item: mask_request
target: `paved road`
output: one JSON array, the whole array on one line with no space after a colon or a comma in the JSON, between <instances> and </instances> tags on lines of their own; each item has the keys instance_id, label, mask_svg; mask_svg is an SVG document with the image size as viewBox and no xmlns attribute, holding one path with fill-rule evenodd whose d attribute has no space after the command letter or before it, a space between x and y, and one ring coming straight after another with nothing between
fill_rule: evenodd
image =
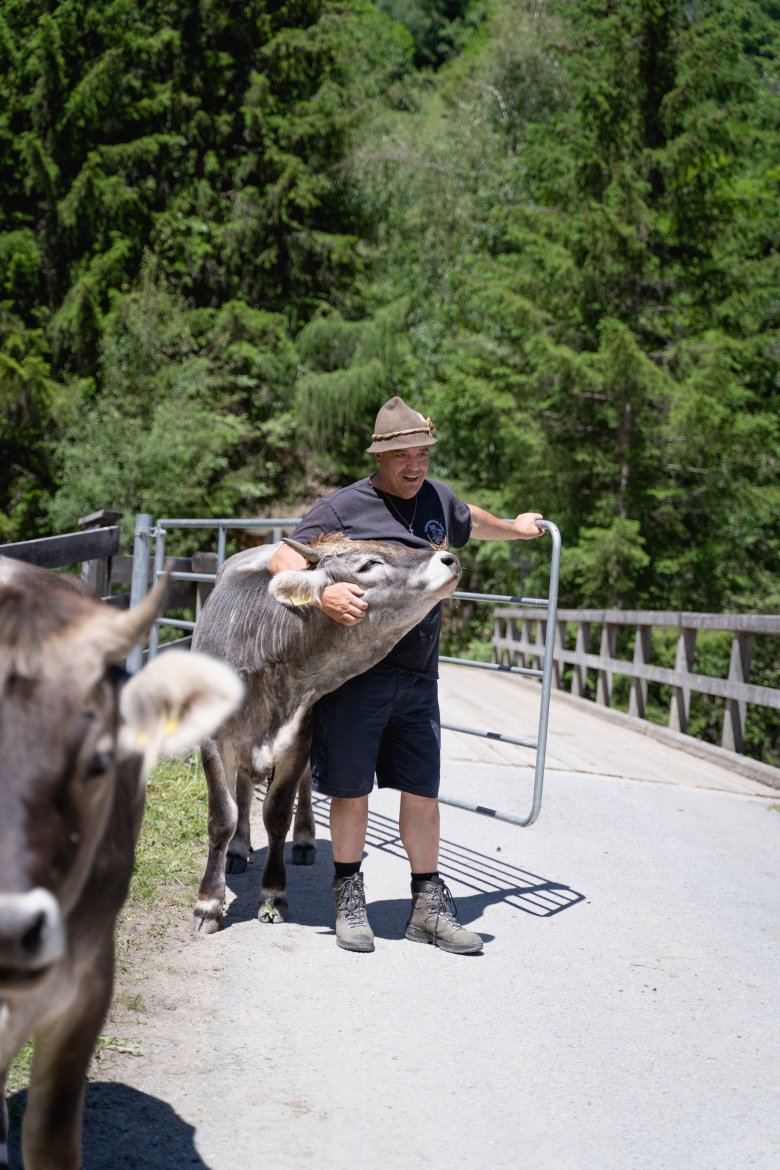
<instances>
[{"instance_id":1,"label":"paved road","mask_svg":"<svg viewBox=\"0 0 780 1170\"><path fill-rule=\"evenodd\" d=\"M484 935L483 957L456 957L402 939L408 901L407 866L395 832L396 797L376 793L364 872L378 948L372 956L339 952L331 928L330 854L325 803L317 806L319 852L316 867L291 871L291 922L275 928L253 920L263 849L234 885L230 926L210 939L190 938L184 923L144 991L148 1009L133 1034L143 1055L118 1059L105 1082L90 1086L85 1170L195 1166L211 1170L342 1169L458 1170L482 1165L507 1170L771 1170L780 1165L780 963L780 793L556 702L552 718L545 800L537 825L522 829L444 806L442 864L464 921ZM528 753L446 732L445 792L525 815L532 778ZM464 691L449 669L442 685L446 718L478 727L534 716L534 688L484 673ZM105 1153L105 1112L110 1110L113 1154Z\"/></svg>"}]
</instances>

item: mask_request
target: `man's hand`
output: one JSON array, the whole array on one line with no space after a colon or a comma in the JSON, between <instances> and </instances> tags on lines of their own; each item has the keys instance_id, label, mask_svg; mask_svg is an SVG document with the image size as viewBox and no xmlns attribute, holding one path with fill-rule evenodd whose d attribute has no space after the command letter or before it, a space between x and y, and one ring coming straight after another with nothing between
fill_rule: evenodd
<instances>
[{"instance_id":1,"label":"man's hand","mask_svg":"<svg viewBox=\"0 0 780 1170\"><path fill-rule=\"evenodd\" d=\"M543 514L532 512L528 512L517 515L513 522L513 526L518 532L520 539L532 539L544 535L545 531L537 526L536 520L543 518Z\"/></svg>"},{"instance_id":2,"label":"man's hand","mask_svg":"<svg viewBox=\"0 0 780 1170\"><path fill-rule=\"evenodd\" d=\"M468 504L472 519L471 537L480 540L500 540L533 539L544 534L545 530L538 527L535 521L543 519L543 514L535 512L520 513L513 521L501 519L475 505Z\"/></svg>"},{"instance_id":3,"label":"man's hand","mask_svg":"<svg viewBox=\"0 0 780 1170\"><path fill-rule=\"evenodd\" d=\"M363 600L363 590L356 584L349 582L340 582L328 586L321 592L319 607L331 619L347 626L354 626L364 617L368 607L367 602Z\"/></svg>"}]
</instances>

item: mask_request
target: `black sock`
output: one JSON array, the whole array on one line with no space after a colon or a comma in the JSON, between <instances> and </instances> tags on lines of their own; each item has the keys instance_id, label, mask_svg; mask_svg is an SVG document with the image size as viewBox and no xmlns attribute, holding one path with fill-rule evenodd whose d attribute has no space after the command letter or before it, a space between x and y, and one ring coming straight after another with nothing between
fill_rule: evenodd
<instances>
[{"instance_id":1,"label":"black sock","mask_svg":"<svg viewBox=\"0 0 780 1170\"><path fill-rule=\"evenodd\" d=\"M361 861L345 863L334 862L335 870L335 876L338 878L346 878L357 874L361 868Z\"/></svg>"},{"instance_id":2,"label":"black sock","mask_svg":"<svg viewBox=\"0 0 780 1170\"><path fill-rule=\"evenodd\" d=\"M424 881L431 882L439 879L439 870L426 873L418 873L412 872L411 877L413 881Z\"/></svg>"}]
</instances>

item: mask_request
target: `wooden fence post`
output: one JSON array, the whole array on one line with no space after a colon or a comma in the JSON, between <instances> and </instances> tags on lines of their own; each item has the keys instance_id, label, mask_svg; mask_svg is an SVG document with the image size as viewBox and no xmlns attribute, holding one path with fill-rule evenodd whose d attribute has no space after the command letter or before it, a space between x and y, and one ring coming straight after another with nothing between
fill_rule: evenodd
<instances>
[{"instance_id":1,"label":"wooden fence post","mask_svg":"<svg viewBox=\"0 0 780 1170\"><path fill-rule=\"evenodd\" d=\"M92 587L101 598L109 596L110 587L110 558L96 559L82 562L81 579ZM86 531L93 529L115 525L123 516L124 512L107 509L103 509L80 518L78 522L79 527Z\"/></svg>"},{"instance_id":2,"label":"wooden fence post","mask_svg":"<svg viewBox=\"0 0 780 1170\"><path fill-rule=\"evenodd\" d=\"M191 559L192 571L198 573L216 573L217 559L216 553L210 552L200 552L193 554ZM214 583L206 582L196 582L195 622L197 622L204 604L214 587Z\"/></svg>"},{"instance_id":3,"label":"wooden fence post","mask_svg":"<svg viewBox=\"0 0 780 1170\"><path fill-rule=\"evenodd\" d=\"M616 648L617 626L605 620L602 630L600 648L600 658L615 658ZM611 704L612 672L606 668L597 672L597 685L596 702L609 707Z\"/></svg>"},{"instance_id":4,"label":"wooden fence post","mask_svg":"<svg viewBox=\"0 0 780 1170\"><path fill-rule=\"evenodd\" d=\"M648 687L647 680L639 677L632 677L629 701L629 714L641 718L645 717ZM634 665L646 665L650 663L651 647L651 627L644 625L637 625L635 638L633 659Z\"/></svg>"},{"instance_id":5,"label":"wooden fence post","mask_svg":"<svg viewBox=\"0 0 780 1170\"><path fill-rule=\"evenodd\" d=\"M672 686L668 725L672 729L683 733L687 733L691 693L689 688ZM681 628L678 638L675 665L675 672L690 673L692 669L694 660L696 639L696 629Z\"/></svg>"},{"instance_id":6,"label":"wooden fence post","mask_svg":"<svg viewBox=\"0 0 780 1170\"><path fill-rule=\"evenodd\" d=\"M747 707L745 702L734 699L726 699L721 745L725 749L739 753L743 752L745 722ZM748 683L752 655L753 635L745 632L738 632L733 635L728 682Z\"/></svg>"},{"instance_id":7,"label":"wooden fence post","mask_svg":"<svg viewBox=\"0 0 780 1170\"><path fill-rule=\"evenodd\" d=\"M587 665L578 663L574 665L572 677L571 693L585 698L587 691ZM578 627L576 637L575 652L584 656L588 651L590 631L590 622L581 622Z\"/></svg>"}]
</instances>

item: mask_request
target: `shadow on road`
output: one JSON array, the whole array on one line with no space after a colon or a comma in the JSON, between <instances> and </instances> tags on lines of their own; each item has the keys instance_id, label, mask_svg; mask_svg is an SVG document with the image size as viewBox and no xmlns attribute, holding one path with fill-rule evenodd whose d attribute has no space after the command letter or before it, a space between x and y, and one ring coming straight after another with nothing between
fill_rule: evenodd
<instances>
[{"instance_id":1,"label":"shadow on road","mask_svg":"<svg viewBox=\"0 0 780 1170\"><path fill-rule=\"evenodd\" d=\"M87 1087L84 1121L84 1145L82 1170L178 1170L209 1170L194 1145L195 1129L180 1118L169 1104L162 1100L124 1085L105 1082L92 1082ZM12 1129L9 1154L11 1170L22 1170L20 1132L21 1120L26 1103L26 1091L11 1096L8 1103L12 1118Z\"/></svg>"},{"instance_id":2,"label":"shadow on road","mask_svg":"<svg viewBox=\"0 0 780 1170\"><path fill-rule=\"evenodd\" d=\"M454 841L442 838L440 850L440 868L445 880L465 886L469 893L459 893L457 900L459 920L464 924L478 920L488 906L503 902L534 917L549 918L585 901L586 895L565 884L531 872L502 860L500 856L484 854ZM317 841L317 863L312 868L289 865L289 844L287 870L290 919L300 925L333 927L333 906L330 882L332 871L332 853L329 839L320 837ZM253 851L246 873L226 875L227 885L234 895L226 925L252 920L256 917L260 893L260 881L266 857L266 848ZM370 900L370 879L367 875L371 920L375 933L386 938L402 938L409 904L407 889L399 890L399 898L376 902ZM397 823L393 818L370 811L366 851L377 850L407 860L399 837ZM319 828L328 828L328 800L314 798L315 822Z\"/></svg>"}]
</instances>

